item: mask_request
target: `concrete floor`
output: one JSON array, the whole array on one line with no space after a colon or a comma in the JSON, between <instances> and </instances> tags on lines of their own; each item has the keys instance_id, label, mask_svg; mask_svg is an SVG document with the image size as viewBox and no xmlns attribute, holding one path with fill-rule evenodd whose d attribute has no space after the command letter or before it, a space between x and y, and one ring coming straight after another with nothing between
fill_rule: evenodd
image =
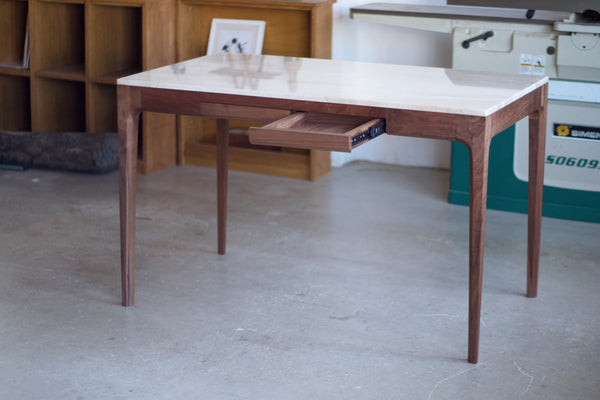
<instances>
[{"instance_id":1,"label":"concrete floor","mask_svg":"<svg viewBox=\"0 0 600 400\"><path fill-rule=\"evenodd\" d=\"M236 172L230 174L228 255L216 255L216 210L214 170L181 166L138 179L136 307L120 307L119 231L117 173L99 176L42 171L0 172L0 399L313 399L600 399L600 224L543 218L539 298L524 298L526 215L489 210L487 216L480 364L467 364L467 207L447 204L448 171L358 163L334 170L331 175L314 183Z\"/></svg>"}]
</instances>

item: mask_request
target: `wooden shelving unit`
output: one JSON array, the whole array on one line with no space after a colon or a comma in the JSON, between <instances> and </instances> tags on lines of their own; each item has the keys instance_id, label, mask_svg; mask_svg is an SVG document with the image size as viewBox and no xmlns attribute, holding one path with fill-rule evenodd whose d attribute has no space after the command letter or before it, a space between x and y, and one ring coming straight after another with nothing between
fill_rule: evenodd
<instances>
[{"instance_id":1,"label":"wooden shelving unit","mask_svg":"<svg viewBox=\"0 0 600 400\"><path fill-rule=\"evenodd\" d=\"M295 1L273 0L179 0L178 13L177 60L181 61L201 56L206 54L212 18L222 18L260 20L266 21L263 54L280 55L294 57L331 58L331 29L332 7L335 0L307 0ZM245 132L249 126L261 125L259 123L231 121L229 164L232 169L305 179L316 180L330 172L330 153L325 151L278 148L268 148L250 145ZM214 120L206 118L180 116L178 122L179 148L179 160L181 164L208 166L216 166L215 138L216 124Z\"/></svg>"},{"instance_id":2,"label":"wooden shelving unit","mask_svg":"<svg viewBox=\"0 0 600 400\"><path fill-rule=\"evenodd\" d=\"M73 131L85 133L117 131L116 81L119 77L205 55L212 18L256 19L266 21L263 53L297 57L331 58L331 24L333 0L0 0L0 34L3 41L0 47L0 128L5 130L46 132ZM180 163L207 166L215 166L215 121L207 118L178 117L162 114L144 113L140 121L138 172L149 173ZM231 121L230 168L240 170L314 180L330 172L329 152L253 146L248 143L246 128L259 123ZM29 29L29 68L21 68L26 33Z\"/></svg>"},{"instance_id":3,"label":"wooden shelving unit","mask_svg":"<svg viewBox=\"0 0 600 400\"><path fill-rule=\"evenodd\" d=\"M116 94L116 81L119 77L175 62L176 0L0 0L0 35L7 44L0 47L0 129L44 132L75 131L84 133L117 132ZM174 116L146 113L142 116L138 165L140 173L149 173L176 164L176 122ZM17 68L22 62L26 28L29 26L29 68Z\"/></svg>"}]
</instances>

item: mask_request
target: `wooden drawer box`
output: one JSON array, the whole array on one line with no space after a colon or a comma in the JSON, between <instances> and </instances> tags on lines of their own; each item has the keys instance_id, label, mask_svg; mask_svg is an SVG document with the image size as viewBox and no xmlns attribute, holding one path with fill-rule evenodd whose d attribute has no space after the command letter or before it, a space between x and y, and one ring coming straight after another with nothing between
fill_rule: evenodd
<instances>
[{"instance_id":1,"label":"wooden drawer box","mask_svg":"<svg viewBox=\"0 0 600 400\"><path fill-rule=\"evenodd\" d=\"M350 152L355 148L385 133L385 121L381 119L374 119L367 117L298 112L290 115L262 127L252 127L249 131L249 138L251 143L259 145L276 146L282 146L305 149L311 149L346 152Z\"/></svg>"}]
</instances>

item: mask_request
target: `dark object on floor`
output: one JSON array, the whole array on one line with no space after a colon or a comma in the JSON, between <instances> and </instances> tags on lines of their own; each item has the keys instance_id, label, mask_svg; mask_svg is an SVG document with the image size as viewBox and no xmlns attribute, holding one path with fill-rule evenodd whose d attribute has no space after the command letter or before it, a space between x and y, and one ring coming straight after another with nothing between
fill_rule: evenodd
<instances>
[{"instance_id":1,"label":"dark object on floor","mask_svg":"<svg viewBox=\"0 0 600 400\"><path fill-rule=\"evenodd\" d=\"M27 168L41 168L92 173L104 173L112 171L118 168L118 142L116 133L93 133L71 132L41 133L0 131L0 164L21 166Z\"/></svg>"}]
</instances>

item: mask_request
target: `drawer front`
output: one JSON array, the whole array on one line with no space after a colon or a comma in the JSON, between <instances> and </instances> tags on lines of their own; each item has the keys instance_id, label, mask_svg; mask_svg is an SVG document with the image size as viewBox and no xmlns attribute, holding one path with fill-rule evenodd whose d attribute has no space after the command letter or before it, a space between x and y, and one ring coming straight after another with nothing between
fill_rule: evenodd
<instances>
[{"instance_id":1,"label":"drawer front","mask_svg":"<svg viewBox=\"0 0 600 400\"><path fill-rule=\"evenodd\" d=\"M385 120L378 118L374 119L367 117L297 112L262 127L252 127L249 131L249 139L252 144L332 151L350 152L355 148L385 133Z\"/></svg>"}]
</instances>

